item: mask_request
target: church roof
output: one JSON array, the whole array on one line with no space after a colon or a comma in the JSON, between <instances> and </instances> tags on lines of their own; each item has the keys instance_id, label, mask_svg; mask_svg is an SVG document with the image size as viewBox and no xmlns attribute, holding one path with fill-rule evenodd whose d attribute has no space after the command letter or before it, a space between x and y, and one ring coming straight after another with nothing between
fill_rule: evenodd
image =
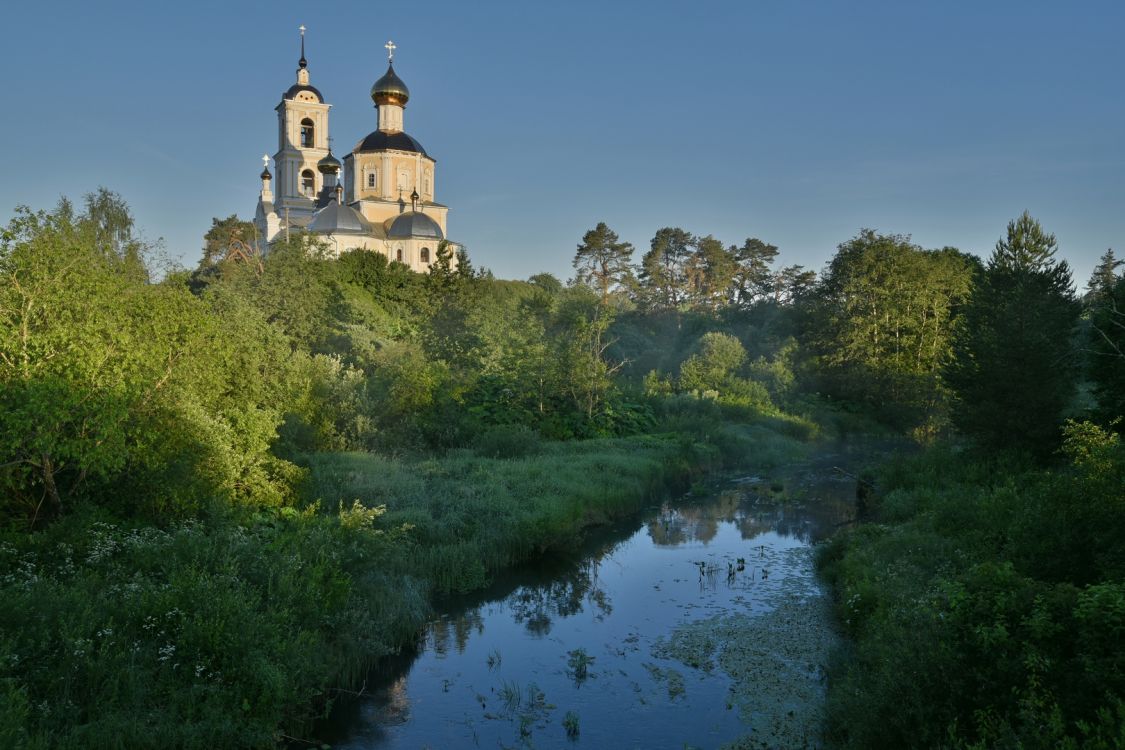
<instances>
[{"instance_id":1,"label":"church roof","mask_svg":"<svg viewBox=\"0 0 1125 750\"><path fill-rule=\"evenodd\" d=\"M382 151L391 149L418 153L428 157L426 151L418 141L404 132L400 131L391 133L377 130L368 135L356 145L352 153L360 153Z\"/></svg>"},{"instance_id":2,"label":"church roof","mask_svg":"<svg viewBox=\"0 0 1125 750\"><path fill-rule=\"evenodd\" d=\"M372 228L359 212L347 205L342 205L333 199L323 208L316 212L307 227L308 231L320 234L372 234Z\"/></svg>"},{"instance_id":3,"label":"church roof","mask_svg":"<svg viewBox=\"0 0 1125 750\"><path fill-rule=\"evenodd\" d=\"M439 240L444 239L444 235L438 224L430 217L423 213L415 211L409 211L399 215L393 219L387 231L387 237L392 238L431 238Z\"/></svg>"},{"instance_id":4,"label":"church roof","mask_svg":"<svg viewBox=\"0 0 1125 750\"><path fill-rule=\"evenodd\" d=\"M288 100L294 99L299 93L307 91L315 95L320 103L324 103L324 97L318 89L311 85L307 84L293 84L283 95L283 99Z\"/></svg>"}]
</instances>

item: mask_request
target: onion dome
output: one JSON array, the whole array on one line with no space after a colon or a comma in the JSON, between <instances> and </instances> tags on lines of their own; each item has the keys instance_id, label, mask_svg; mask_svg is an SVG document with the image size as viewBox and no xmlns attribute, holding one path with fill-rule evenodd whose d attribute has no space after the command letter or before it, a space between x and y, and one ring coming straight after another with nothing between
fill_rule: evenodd
<instances>
[{"instance_id":1,"label":"onion dome","mask_svg":"<svg viewBox=\"0 0 1125 750\"><path fill-rule=\"evenodd\" d=\"M415 211L407 211L394 218L387 231L387 237L396 239L417 238L430 238L438 240L444 239L443 233L439 225L431 218L423 213Z\"/></svg>"},{"instance_id":2,"label":"onion dome","mask_svg":"<svg viewBox=\"0 0 1125 750\"><path fill-rule=\"evenodd\" d=\"M341 162L334 157L330 149L328 154L318 162L317 169L323 174L334 174L339 173L341 166Z\"/></svg>"},{"instance_id":3,"label":"onion dome","mask_svg":"<svg viewBox=\"0 0 1125 750\"><path fill-rule=\"evenodd\" d=\"M267 167L266 166L260 176L261 180L271 180L272 176Z\"/></svg>"},{"instance_id":4,"label":"onion dome","mask_svg":"<svg viewBox=\"0 0 1125 750\"><path fill-rule=\"evenodd\" d=\"M376 105L387 104L392 104L405 107L410 95L407 85L395 74L392 62L388 67L386 74L376 81L371 90L371 97Z\"/></svg>"}]
</instances>

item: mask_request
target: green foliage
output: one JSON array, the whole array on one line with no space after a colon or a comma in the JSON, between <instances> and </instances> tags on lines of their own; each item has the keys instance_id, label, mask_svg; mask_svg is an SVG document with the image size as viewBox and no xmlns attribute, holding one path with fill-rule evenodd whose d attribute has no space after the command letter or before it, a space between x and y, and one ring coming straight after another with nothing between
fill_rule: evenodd
<instances>
[{"instance_id":1,"label":"green foliage","mask_svg":"<svg viewBox=\"0 0 1125 750\"><path fill-rule=\"evenodd\" d=\"M5 604L0 616L0 646L5 657L0 672L0 736L20 737L14 746L65 748L274 747L278 730L299 735L323 704L328 686L347 687L416 627L425 608L422 588L411 579L382 571L394 537L365 525L314 513L270 518L248 529L217 516L208 522L181 522L159 529L80 512L36 535L7 534L0 543L0 588Z\"/></svg>"},{"instance_id":2,"label":"green foliage","mask_svg":"<svg viewBox=\"0 0 1125 750\"><path fill-rule=\"evenodd\" d=\"M1074 463L1068 470L1050 472L979 460L937 449L885 468L876 483L883 495L876 523L836 537L822 552L819 562L835 588L841 620L855 644L835 665L829 683L830 735L835 744L847 747L935 746L966 747L1113 747L1125 726L1121 711L1125 680L1118 643L1125 612L1125 558L1119 550L1123 524L1120 488L1125 485L1125 452L1115 437L1090 424L1071 424L1065 446Z\"/></svg>"},{"instance_id":3,"label":"green foliage","mask_svg":"<svg viewBox=\"0 0 1125 750\"><path fill-rule=\"evenodd\" d=\"M941 369L950 359L955 310L967 297L971 287L972 260L955 250L926 251L912 244L906 236L877 234L865 229L849 242L840 245L818 289L812 339L817 349L823 389L835 397L856 401L903 429L928 424L930 431L939 425L944 413L945 392L939 377Z\"/></svg>"},{"instance_id":4,"label":"green foliage","mask_svg":"<svg viewBox=\"0 0 1125 750\"><path fill-rule=\"evenodd\" d=\"M946 367L945 378L956 395L952 420L963 433L989 449L1023 449L1045 456L1056 446L1061 415L1074 390L1078 367L1071 339L1080 310L1073 293L1070 270L1065 261L1055 261L1056 239L1043 231L1038 222L1026 213L1009 223L1007 237L999 241L968 302L954 342L954 358Z\"/></svg>"},{"instance_id":5,"label":"green foliage","mask_svg":"<svg viewBox=\"0 0 1125 750\"><path fill-rule=\"evenodd\" d=\"M176 283L152 284L134 266L139 253L120 228L106 231L89 215L75 217L64 203L53 213L21 211L5 231L0 249L0 315L0 452L11 458L0 471L5 497L0 513L10 520L23 519L35 523L58 517L70 503L92 496L111 498L116 505L153 514L190 512L202 498L217 495L258 503L277 504L285 499L291 469L268 453L279 415L276 384L256 382L275 351L260 348L263 336L241 339L240 321L221 317L210 305ZM244 376L251 377L244 392L232 387Z\"/></svg>"}]
</instances>

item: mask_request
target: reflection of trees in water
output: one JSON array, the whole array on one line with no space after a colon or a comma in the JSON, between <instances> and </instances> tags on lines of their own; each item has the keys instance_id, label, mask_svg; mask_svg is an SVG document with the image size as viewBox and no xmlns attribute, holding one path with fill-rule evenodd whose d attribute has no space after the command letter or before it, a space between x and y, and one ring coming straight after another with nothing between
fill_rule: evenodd
<instances>
[{"instance_id":1,"label":"reflection of trees in water","mask_svg":"<svg viewBox=\"0 0 1125 750\"><path fill-rule=\"evenodd\" d=\"M790 477L791 489L782 495L773 495L763 484L724 491L708 502L675 507L665 506L647 525L649 535L656 546L675 546L690 542L708 543L716 536L721 523L733 523L738 529L741 537L748 540L770 531L808 543L822 537L834 527L854 517L854 486L818 475L808 474L801 477Z\"/></svg>"},{"instance_id":2,"label":"reflection of trees in water","mask_svg":"<svg viewBox=\"0 0 1125 750\"><path fill-rule=\"evenodd\" d=\"M726 490L717 495L712 501L705 504L688 505L675 508L665 505L657 516L649 521L647 525L650 537L657 546L674 546L690 541L710 542L716 535L721 522L731 522L736 519L743 496L739 490Z\"/></svg>"},{"instance_id":3,"label":"reflection of trees in water","mask_svg":"<svg viewBox=\"0 0 1125 750\"><path fill-rule=\"evenodd\" d=\"M454 644L458 653L463 653L467 644L471 632L475 630L479 635L484 629L484 619L479 606L467 609L455 616L444 617L429 624L427 635L428 645L437 654L444 655L448 653L450 644Z\"/></svg>"},{"instance_id":4,"label":"reflection of trees in water","mask_svg":"<svg viewBox=\"0 0 1125 750\"><path fill-rule=\"evenodd\" d=\"M541 637L549 634L555 618L572 616L582 612L586 603L592 605L600 618L607 616L612 612L612 603L607 593L598 584L598 572L601 556L583 561L569 572L557 576L546 583L521 586L512 593L506 601L515 622L524 624L530 634Z\"/></svg>"}]
</instances>

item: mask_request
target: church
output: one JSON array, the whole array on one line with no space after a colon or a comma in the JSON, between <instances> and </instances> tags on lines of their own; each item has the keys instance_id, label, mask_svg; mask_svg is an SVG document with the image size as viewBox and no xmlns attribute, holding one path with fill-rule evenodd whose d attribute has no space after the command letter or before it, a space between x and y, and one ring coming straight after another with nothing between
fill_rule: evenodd
<instances>
[{"instance_id":1,"label":"church","mask_svg":"<svg viewBox=\"0 0 1125 750\"><path fill-rule=\"evenodd\" d=\"M332 152L329 125L329 105L320 91L311 83L302 25L301 50L295 82L283 95L278 107L278 149L273 159L276 176L270 173L268 154L261 177L261 192L254 219L260 236L270 243L285 239L291 231L304 231L324 241L333 257L356 248L382 253L390 260L401 262L417 272L427 272L436 259L440 243L455 253L459 246L447 242L446 228L448 207L435 201L435 161L417 140L404 131L404 112L411 93L393 67L395 44L387 42L388 70L372 87L370 94L377 111L377 128L361 139L341 162Z\"/></svg>"}]
</instances>

